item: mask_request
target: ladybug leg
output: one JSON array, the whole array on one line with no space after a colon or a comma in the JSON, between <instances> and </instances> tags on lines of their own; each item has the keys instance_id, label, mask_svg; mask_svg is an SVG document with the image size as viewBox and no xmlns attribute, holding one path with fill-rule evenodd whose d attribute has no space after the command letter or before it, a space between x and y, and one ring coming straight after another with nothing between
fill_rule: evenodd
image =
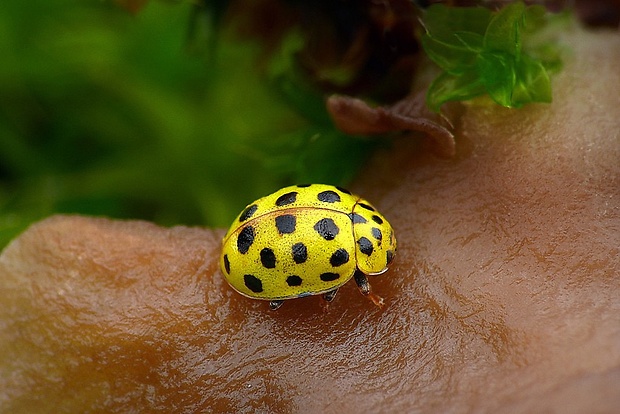
<instances>
[{"instance_id":1,"label":"ladybug leg","mask_svg":"<svg viewBox=\"0 0 620 414\"><path fill-rule=\"evenodd\" d=\"M336 288L332 290L327 292L322 295L322 306L324 311L327 312L329 309L329 305L334 299L338 291L338 288Z\"/></svg>"},{"instance_id":2,"label":"ladybug leg","mask_svg":"<svg viewBox=\"0 0 620 414\"><path fill-rule=\"evenodd\" d=\"M354 278L357 285L359 289L362 294L370 299L374 304L380 308L382 308L384 304L384 300L379 296L373 293L372 293L370 285L365 274L358 269L354 274Z\"/></svg>"},{"instance_id":3,"label":"ladybug leg","mask_svg":"<svg viewBox=\"0 0 620 414\"><path fill-rule=\"evenodd\" d=\"M270 309L274 311L281 307L284 302L284 300L273 300L269 302L269 305Z\"/></svg>"},{"instance_id":4,"label":"ladybug leg","mask_svg":"<svg viewBox=\"0 0 620 414\"><path fill-rule=\"evenodd\" d=\"M334 299L338 291L338 288L337 288L323 294L323 298L327 303L331 303Z\"/></svg>"}]
</instances>

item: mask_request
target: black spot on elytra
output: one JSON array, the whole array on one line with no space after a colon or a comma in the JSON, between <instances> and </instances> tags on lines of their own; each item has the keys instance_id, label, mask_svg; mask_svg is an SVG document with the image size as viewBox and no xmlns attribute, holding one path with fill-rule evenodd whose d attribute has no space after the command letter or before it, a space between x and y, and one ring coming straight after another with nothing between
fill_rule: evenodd
<instances>
[{"instance_id":1,"label":"black spot on elytra","mask_svg":"<svg viewBox=\"0 0 620 414\"><path fill-rule=\"evenodd\" d=\"M289 286L293 287L294 286L300 286L302 283L302 278L296 275L292 275L287 277L286 281L288 285Z\"/></svg>"},{"instance_id":2,"label":"black spot on elytra","mask_svg":"<svg viewBox=\"0 0 620 414\"><path fill-rule=\"evenodd\" d=\"M376 211L373 207L367 204L363 203L359 203L358 205L363 208L370 211Z\"/></svg>"},{"instance_id":3,"label":"black spot on elytra","mask_svg":"<svg viewBox=\"0 0 620 414\"><path fill-rule=\"evenodd\" d=\"M372 220L376 223L380 225L383 224L383 220L378 216L377 215L373 215L372 218Z\"/></svg>"},{"instance_id":4,"label":"black spot on elytra","mask_svg":"<svg viewBox=\"0 0 620 414\"><path fill-rule=\"evenodd\" d=\"M244 282L247 288L251 290L251 291L255 293L259 293L263 291L262 283L260 279L259 279L253 275L249 274L245 274L247 275L244 275Z\"/></svg>"},{"instance_id":5,"label":"black spot on elytra","mask_svg":"<svg viewBox=\"0 0 620 414\"><path fill-rule=\"evenodd\" d=\"M253 243L255 236L255 230L250 224L242 229L237 238L237 245L238 251L242 254L246 254Z\"/></svg>"},{"instance_id":6,"label":"black spot on elytra","mask_svg":"<svg viewBox=\"0 0 620 414\"><path fill-rule=\"evenodd\" d=\"M367 221L364 217L357 213L349 213L348 215L351 220L353 224L363 224L367 222Z\"/></svg>"},{"instance_id":7,"label":"black spot on elytra","mask_svg":"<svg viewBox=\"0 0 620 414\"><path fill-rule=\"evenodd\" d=\"M372 254L374 249L371 241L365 237L361 237L357 242L360 248L360 251L366 255L369 256Z\"/></svg>"},{"instance_id":8,"label":"black spot on elytra","mask_svg":"<svg viewBox=\"0 0 620 414\"><path fill-rule=\"evenodd\" d=\"M224 266L225 270L227 274L230 274L230 263L227 255L225 254L223 258Z\"/></svg>"},{"instance_id":9,"label":"black spot on elytra","mask_svg":"<svg viewBox=\"0 0 620 414\"><path fill-rule=\"evenodd\" d=\"M342 201L339 195L335 192L331 190L325 190L327 191L320 192L317 196L318 200L322 202L333 203Z\"/></svg>"},{"instance_id":10,"label":"black spot on elytra","mask_svg":"<svg viewBox=\"0 0 620 414\"><path fill-rule=\"evenodd\" d=\"M241 214L239 218L239 222L241 222L245 221L254 215L255 212L257 211L258 207L256 204L254 204L247 207L246 208Z\"/></svg>"},{"instance_id":11,"label":"black spot on elytra","mask_svg":"<svg viewBox=\"0 0 620 414\"><path fill-rule=\"evenodd\" d=\"M298 184L297 187L302 188L306 188L311 186L313 184Z\"/></svg>"},{"instance_id":12,"label":"black spot on elytra","mask_svg":"<svg viewBox=\"0 0 620 414\"><path fill-rule=\"evenodd\" d=\"M296 216L289 214L278 216L275 219L275 223L279 233L281 234L289 234L294 232L296 227Z\"/></svg>"},{"instance_id":13,"label":"black spot on elytra","mask_svg":"<svg viewBox=\"0 0 620 414\"><path fill-rule=\"evenodd\" d=\"M283 206L294 203L296 199L298 193L296 192L290 192L282 195L276 200L275 204L280 207Z\"/></svg>"},{"instance_id":14,"label":"black spot on elytra","mask_svg":"<svg viewBox=\"0 0 620 414\"><path fill-rule=\"evenodd\" d=\"M260 253L260 257L262 265L266 268L271 269L275 268L276 266L276 258L274 253L272 249L268 248L263 248Z\"/></svg>"},{"instance_id":15,"label":"black spot on elytra","mask_svg":"<svg viewBox=\"0 0 620 414\"><path fill-rule=\"evenodd\" d=\"M330 259L330 263L333 267L337 267L342 265L348 262L349 260L349 254L344 248L340 248L333 253Z\"/></svg>"},{"instance_id":16,"label":"black spot on elytra","mask_svg":"<svg viewBox=\"0 0 620 414\"><path fill-rule=\"evenodd\" d=\"M323 218L316 223L314 227L315 231L322 237L326 240L333 240L339 232L339 228L331 218Z\"/></svg>"},{"instance_id":17,"label":"black spot on elytra","mask_svg":"<svg viewBox=\"0 0 620 414\"><path fill-rule=\"evenodd\" d=\"M292 250L293 260L298 264L304 263L307 259L307 248L303 243L299 242L300 243L297 243L292 246Z\"/></svg>"},{"instance_id":18,"label":"black spot on elytra","mask_svg":"<svg viewBox=\"0 0 620 414\"><path fill-rule=\"evenodd\" d=\"M373 237L379 241L383 240L382 239L382 233L380 229L373 227L371 230Z\"/></svg>"},{"instance_id":19,"label":"black spot on elytra","mask_svg":"<svg viewBox=\"0 0 620 414\"><path fill-rule=\"evenodd\" d=\"M336 186L337 189L343 193L348 194L346 195L351 195L351 192L348 190L342 187Z\"/></svg>"},{"instance_id":20,"label":"black spot on elytra","mask_svg":"<svg viewBox=\"0 0 620 414\"><path fill-rule=\"evenodd\" d=\"M340 276L338 273L328 272L320 274L320 278L321 280L327 282L337 280Z\"/></svg>"}]
</instances>

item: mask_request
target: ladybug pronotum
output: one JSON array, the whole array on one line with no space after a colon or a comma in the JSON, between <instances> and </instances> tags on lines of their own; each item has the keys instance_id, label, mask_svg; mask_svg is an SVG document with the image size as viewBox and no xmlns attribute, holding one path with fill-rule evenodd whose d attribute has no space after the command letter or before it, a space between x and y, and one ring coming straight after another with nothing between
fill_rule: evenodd
<instances>
[{"instance_id":1,"label":"ladybug pronotum","mask_svg":"<svg viewBox=\"0 0 620 414\"><path fill-rule=\"evenodd\" d=\"M320 184L288 186L247 206L234 221L224 238L220 265L227 282L240 294L252 298L270 301L270 307L274 310L280 307L285 300L312 295L322 295L328 303L333 300L339 288L353 277L360 291L377 305L382 307L383 299L372 293L366 276L384 274L396 254L396 240L391 225L370 203L342 188Z\"/></svg>"}]
</instances>

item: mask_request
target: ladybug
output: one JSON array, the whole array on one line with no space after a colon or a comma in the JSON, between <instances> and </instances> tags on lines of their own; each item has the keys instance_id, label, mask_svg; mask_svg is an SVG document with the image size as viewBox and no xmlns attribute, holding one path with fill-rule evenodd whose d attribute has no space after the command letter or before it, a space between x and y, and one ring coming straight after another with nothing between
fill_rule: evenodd
<instances>
[{"instance_id":1,"label":"ladybug","mask_svg":"<svg viewBox=\"0 0 620 414\"><path fill-rule=\"evenodd\" d=\"M393 229L385 217L364 199L342 188L321 184L308 184L283 188L248 205L236 218L224 238L220 262L221 269L228 283L239 293L250 298L270 301L270 309L277 310L285 300L313 295L322 295L327 304L333 300L339 288L353 277L361 293L369 298L381 308L384 299L372 293L366 275L379 275L385 272L394 258L397 245Z\"/></svg>"}]
</instances>

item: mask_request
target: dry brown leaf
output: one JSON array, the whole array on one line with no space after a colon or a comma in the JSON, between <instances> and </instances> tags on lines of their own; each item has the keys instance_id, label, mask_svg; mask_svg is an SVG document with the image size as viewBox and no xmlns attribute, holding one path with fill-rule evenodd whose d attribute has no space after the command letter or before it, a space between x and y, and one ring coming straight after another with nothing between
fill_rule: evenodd
<instances>
[{"instance_id":1,"label":"dry brown leaf","mask_svg":"<svg viewBox=\"0 0 620 414\"><path fill-rule=\"evenodd\" d=\"M334 95L328 98L326 105L329 113L337 128L348 134L357 135L364 135L387 134L398 132L419 132L424 134L428 139L435 154L444 157L452 157L455 153L455 139L451 131L445 126L445 122L436 114L431 113L424 107L422 94L413 94L392 106L386 107L372 107L363 100L347 96Z\"/></svg>"}]
</instances>

